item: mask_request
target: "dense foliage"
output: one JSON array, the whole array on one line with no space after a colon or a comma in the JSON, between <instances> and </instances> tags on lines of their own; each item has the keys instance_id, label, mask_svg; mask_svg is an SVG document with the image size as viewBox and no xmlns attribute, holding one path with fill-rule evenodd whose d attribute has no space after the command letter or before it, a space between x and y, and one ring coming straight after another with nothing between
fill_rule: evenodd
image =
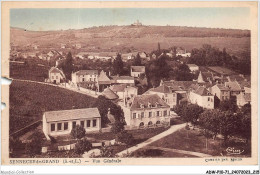
<instances>
[{"instance_id":1,"label":"dense foliage","mask_svg":"<svg viewBox=\"0 0 260 175\"><path fill-rule=\"evenodd\" d=\"M71 131L70 135L74 138L76 139L80 139L84 137L86 133L86 131L84 127L80 125L76 125Z\"/></svg>"},{"instance_id":2,"label":"dense foliage","mask_svg":"<svg viewBox=\"0 0 260 175\"><path fill-rule=\"evenodd\" d=\"M195 64L199 66L223 66L231 69L240 73L250 75L251 73L251 59L250 55L246 54L243 55L243 57L239 58L233 55L231 55L227 53L225 47L222 51L217 48L210 46L212 45L205 44L199 49L192 49L191 53L191 57L187 60L187 63L191 64Z\"/></svg>"},{"instance_id":3,"label":"dense foliage","mask_svg":"<svg viewBox=\"0 0 260 175\"><path fill-rule=\"evenodd\" d=\"M77 140L77 142L75 146L75 150L74 150L76 154L83 154L84 152L88 152L90 149L91 151L92 145L88 140L84 139L79 139L81 140Z\"/></svg>"}]
</instances>

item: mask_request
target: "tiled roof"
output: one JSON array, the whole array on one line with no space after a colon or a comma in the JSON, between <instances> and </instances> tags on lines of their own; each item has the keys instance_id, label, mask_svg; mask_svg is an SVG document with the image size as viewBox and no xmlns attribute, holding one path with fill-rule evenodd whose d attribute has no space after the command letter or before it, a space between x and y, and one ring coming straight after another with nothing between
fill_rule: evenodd
<instances>
[{"instance_id":1,"label":"tiled roof","mask_svg":"<svg viewBox=\"0 0 260 175\"><path fill-rule=\"evenodd\" d=\"M99 118L101 117L99 112L97 108L84 108L82 109L77 109L67 110L53 111L49 111L44 113L47 122L65 121L72 120L84 119L95 118Z\"/></svg>"},{"instance_id":2,"label":"tiled roof","mask_svg":"<svg viewBox=\"0 0 260 175\"><path fill-rule=\"evenodd\" d=\"M162 85L156 88L152 88L148 90L150 91L162 93L172 93L172 91L170 87L165 85Z\"/></svg>"},{"instance_id":3,"label":"tiled roof","mask_svg":"<svg viewBox=\"0 0 260 175\"><path fill-rule=\"evenodd\" d=\"M124 92L126 87L128 87L124 84L120 84L122 85L114 85L110 87L109 88L114 92Z\"/></svg>"},{"instance_id":4,"label":"tiled roof","mask_svg":"<svg viewBox=\"0 0 260 175\"><path fill-rule=\"evenodd\" d=\"M81 70L74 73L77 75L98 75L98 70Z\"/></svg>"},{"instance_id":5,"label":"tiled roof","mask_svg":"<svg viewBox=\"0 0 260 175\"><path fill-rule=\"evenodd\" d=\"M98 79L98 83L101 84L102 84L102 81L104 83L105 82L110 84L110 79L109 78L103 70L102 70L99 75Z\"/></svg>"},{"instance_id":6,"label":"tiled roof","mask_svg":"<svg viewBox=\"0 0 260 175\"><path fill-rule=\"evenodd\" d=\"M144 104L144 108L147 108L149 103L151 106L152 107L156 107L157 104L157 107L169 107L166 102L161 99L157 94L147 94L143 95L145 94L142 95L138 95L134 97L133 96L131 108L129 109L140 109L142 104L143 106Z\"/></svg>"},{"instance_id":7,"label":"tiled roof","mask_svg":"<svg viewBox=\"0 0 260 175\"><path fill-rule=\"evenodd\" d=\"M232 82L227 82L226 81L225 86L230 87L230 90L235 91L241 91L242 90L240 86L237 81L230 81Z\"/></svg>"},{"instance_id":8,"label":"tiled roof","mask_svg":"<svg viewBox=\"0 0 260 175\"><path fill-rule=\"evenodd\" d=\"M114 80L134 80L134 77L128 76L112 76L110 77Z\"/></svg>"},{"instance_id":9,"label":"tiled roof","mask_svg":"<svg viewBox=\"0 0 260 175\"><path fill-rule=\"evenodd\" d=\"M251 82L249 81L238 81L238 83L242 89L246 88L244 87L251 88Z\"/></svg>"},{"instance_id":10,"label":"tiled roof","mask_svg":"<svg viewBox=\"0 0 260 175\"><path fill-rule=\"evenodd\" d=\"M145 72L145 66L131 66L132 72Z\"/></svg>"},{"instance_id":11,"label":"tiled roof","mask_svg":"<svg viewBox=\"0 0 260 175\"><path fill-rule=\"evenodd\" d=\"M211 95L208 90L204 87L201 86L199 87L193 92L201 96L207 96Z\"/></svg>"},{"instance_id":12,"label":"tiled roof","mask_svg":"<svg viewBox=\"0 0 260 175\"><path fill-rule=\"evenodd\" d=\"M102 95L103 94L107 99L111 100L118 99L118 95L114 93L111 89L107 88L103 91Z\"/></svg>"},{"instance_id":13,"label":"tiled roof","mask_svg":"<svg viewBox=\"0 0 260 175\"><path fill-rule=\"evenodd\" d=\"M188 67L199 67L195 64L187 64Z\"/></svg>"},{"instance_id":14,"label":"tiled roof","mask_svg":"<svg viewBox=\"0 0 260 175\"><path fill-rule=\"evenodd\" d=\"M251 101L251 93L245 93L244 97L245 99L245 101Z\"/></svg>"},{"instance_id":15,"label":"tiled roof","mask_svg":"<svg viewBox=\"0 0 260 175\"><path fill-rule=\"evenodd\" d=\"M63 72L59 69L56 67L52 67L49 71L49 73L60 73L61 74L64 79L65 77L65 76Z\"/></svg>"},{"instance_id":16,"label":"tiled roof","mask_svg":"<svg viewBox=\"0 0 260 175\"><path fill-rule=\"evenodd\" d=\"M189 89L192 84L196 84L198 82L192 81L166 81L162 83L166 85L166 86L170 86L173 91L183 90L186 91Z\"/></svg>"},{"instance_id":17,"label":"tiled roof","mask_svg":"<svg viewBox=\"0 0 260 175\"><path fill-rule=\"evenodd\" d=\"M230 89L222 84L216 84L217 87L221 90L230 90Z\"/></svg>"},{"instance_id":18,"label":"tiled roof","mask_svg":"<svg viewBox=\"0 0 260 175\"><path fill-rule=\"evenodd\" d=\"M231 75L235 74L235 72L229 69L223 67L215 66L212 66L208 67L208 69L222 75Z\"/></svg>"}]
</instances>

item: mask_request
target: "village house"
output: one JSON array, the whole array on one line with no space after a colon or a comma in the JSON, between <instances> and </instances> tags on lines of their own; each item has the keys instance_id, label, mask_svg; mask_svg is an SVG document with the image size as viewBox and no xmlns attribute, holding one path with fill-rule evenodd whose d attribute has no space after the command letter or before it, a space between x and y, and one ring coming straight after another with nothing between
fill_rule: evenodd
<instances>
[{"instance_id":1,"label":"village house","mask_svg":"<svg viewBox=\"0 0 260 175\"><path fill-rule=\"evenodd\" d=\"M176 56L189 57L191 56L191 53L186 52L186 50L179 48L177 48L176 52Z\"/></svg>"},{"instance_id":2,"label":"village house","mask_svg":"<svg viewBox=\"0 0 260 175\"><path fill-rule=\"evenodd\" d=\"M92 132L98 132L101 128L101 117L99 112L97 108L85 108L81 109L64 110L56 111L49 111L44 113L43 116L42 120L43 126L43 132L48 140L51 138L48 136L55 136L66 135L70 134L71 130L77 126L75 125L80 125L85 128L85 129L87 133Z\"/></svg>"},{"instance_id":3,"label":"village house","mask_svg":"<svg viewBox=\"0 0 260 175\"><path fill-rule=\"evenodd\" d=\"M75 44L75 48L77 49L81 49L82 45L81 47L81 44L77 43L79 44Z\"/></svg>"},{"instance_id":4,"label":"village house","mask_svg":"<svg viewBox=\"0 0 260 175\"><path fill-rule=\"evenodd\" d=\"M170 106L164 101L156 94L142 94L144 95L139 95L135 96L126 102L125 103L122 107L124 114L127 127L134 129L146 127L161 126L162 124L166 124L169 125L170 123Z\"/></svg>"},{"instance_id":5,"label":"village house","mask_svg":"<svg viewBox=\"0 0 260 175\"><path fill-rule=\"evenodd\" d=\"M205 87L197 85L193 86L189 92L188 98L190 103L194 104L198 104L197 105L207 109L214 109L214 97Z\"/></svg>"},{"instance_id":6,"label":"village house","mask_svg":"<svg viewBox=\"0 0 260 175\"><path fill-rule=\"evenodd\" d=\"M240 93L244 91L240 86L237 81L228 81L230 82L225 82L225 86L229 88L230 90L230 96L236 96L240 94Z\"/></svg>"},{"instance_id":7,"label":"village house","mask_svg":"<svg viewBox=\"0 0 260 175\"><path fill-rule=\"evenodd\" d=\"M88 54L90 53L87 52L81 52L75 55L77 56L74 57L77 57L81 59L85 59L88 58Z\"/></svg>"},{"instance_id":8,"label":"village house","mask_svg":"<svg viewBox=\"0 0 260 175\"><path fill-rule=\"evenodd\" d=\"M210 93L216 96L220 101L229 100L230 98L230 89L224 85L222 84L217 84L213 86L210 89Z\"/></svg>"},{"instance_id":9,"label":"village house","mask_svg":"<svg viewBox=\"0 0 260 175\"><path fill-rule=\"evenodd\" d=\"M99 75L98 78L97 86L98 88L98 92L103 92L104 90L105 89L110 86L111 86L111 81L110 79L103 70L102 70Z\"/></svg>"},{"instance_id":10,"label":"village house","mask_svg":"<svg viewBox=\"0 0 260 175\"><path fill-rule=\"evenodd\" d=\"M146 52L141 52L140 54L139 52L140 58L144 59L148 57L147 56Z\"/></svg>"},{"instance_id":11,"label":"village house","mask_svg":"<svg viewBox=\"0 0 260 175\"><path fill-rule=\"evenodd\" d=\"M97 82L98 80L98 70L82 70L72 73L72 82L76 84L78 83L85 82Z\"/></svg>"},{"instance_id":12,"label":"village house","mask_svg":"<svg viewBox=\"0 0 260 175\"><path fill-rule=\"evenodd\" d=\"M195 64L187 64L187 65L192 73L196 73L194 72L199 71L199 66L198 66Z\"/></svg>"},{"instance_id":13,"label":"village house","mask_svg":"<svg viewBox=\"0 0 260 175\"><path fill-rule=\"evenodd\" d=\"M65 49L66 48L66 44L61 44L61 49Z\"/></svg>"},{"instance_id":14,"label":"village house","mask_svg":"<svg viewBox=\"0 0 260 175\"><path fill-rule=\"evenodd\" d=\"M172 108L177 105L177 94L176 92L172 90L170 86L162 85L156 88L152 88L148 90L148 91L144 93L147 94L156 94L167 103L170 107L171 108Z\"/></svg>"},{"instance_id":15,"label":"village house","mask_svg":"<svg viewBox=\"0 0 260 175\"><path fill-rule=\"evenodd\" d=\"M145 66L131 66L131 76L134 77L140 77L141 74L145 74Z\"/></svg>"},{"instance_id":16,"label":"village house","mask_svg":"<svg viewBox=\"0 0 260 175\"><path fill-rule=\"evenodd\" d=\"M137 54L138 53L125 53L121 54L121 57L123 61L125 61L133 59Z\"/></svg>"},{"instance_id":17,"label":"village house","mask_svg":"<svg viewBox=\"0 0 260 175\"><path fill-rule=\"evenodd\" d=\"M134 86L135 84L135 82L134 77L128 76L111 76L111 84L125 84L129 86Z\"/></svg>"},{"instance_id":18,"label":"village house","mask_svg":"<svg viewBox=\"0 0 260 175\"><path fill-rule=\"evenodd\" d=\"M119 99L123 100L126 99L132 98L132 97L137 95L138 90L137 87L129 86L128 86L125 84L114 84L116 85L111 85L113 86L109 87L114 93L118 95Z\"/></svg>"},{"instance_id":19,"label":"village house","mask_svg":"<svg viewBox=\"0 0 260 175\"><path fill-rule=\"evenodd\" d=\"M142 25L141 21L140 23L138 19L137 21L130 25L135 26L142 26Z\"/></svg>"},{"instance_id":20,"label":"village house","mask_svg":"<svg viewBox=\"0 0 260 175\"><path fill-rule=\"evenodd\" d=\"M246 104L251 104L251 93L248 93L242 92L238 95L237 96L237 100L236 98L238 107L241 107L245 105Z\"/></svg>"},{"instance_id":21,"label":"village house","mask_svg":"<svg viewBox=\"0 0 260 175\"><path fill-rule=\"evenodd\" d=\"M61 70L56 67L52 67L49 71L49 80L51 83L58 84L62 83L62 82L66 79L64 74Z\"/></svg>"}]
</instances>

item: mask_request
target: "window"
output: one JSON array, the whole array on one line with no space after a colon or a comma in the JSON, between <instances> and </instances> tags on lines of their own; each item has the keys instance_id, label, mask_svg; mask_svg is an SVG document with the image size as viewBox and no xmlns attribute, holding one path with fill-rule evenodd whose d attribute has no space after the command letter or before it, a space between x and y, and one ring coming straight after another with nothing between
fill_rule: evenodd
<instances>
[{"instance_id":1,"label":"window","mask_svg":"<svg viewBox=\"0 0 260 175\"><path fill-rule=\"evenodd\" d=\"M62 123L58 123L58 128L57 126L58 131L62 130Z\"/></svg>"},{"instance_id":2,"label":"window","mask_svg":"<svg viewBox=\"0 0 260 175\"><path fill-rule=\"evenodd\" d=\"M81 126L84 127L84 121L80 121Z\"/></svg>"},{"instance_id":3,"label":"window","mask_svg":"<svg viewBox=\"0 0 260 175\"><path fill-rule=\"evenodd\" d=\"M165 97L169 96L167 95L169 94L165 94Z\"/></svg>"},{"instance_id":4,"label":"window","mask_svg":"<svg viewBox=\"0 0 260 175\"><path fill-rule=\"evenodd\" d=\"M157 116L160 116L160 111L157 111Z\"/></svg>"},{"instance_id":5,"label":"window","mask_svg":"<svg viewBox=\"0 0 260 175\"><path fill-rule=\"evenodd\" d=\"M224 100L224 96L222 96L222 100Z\"/></svg>"},{"instance_id":6,"label":"window","mask_svg":"<svg viewBox=\"0 0 260 175\"><path fill-rule=\"evenodd\" d=\"M83 83L85 80L83 77L82 79Z\"/></svg>"},{"instance_id":7,"label":"window","mask_svg":"<svg viewBox=\"0 0 260 175\"><path fill-rule=\"evenodd\" d=\"M141 112L141 118L144 118L144 112Z\"/></svg>"},{"instance_id":8,"label":"window","mask_svg":"<svg viewBox=\"0 0 260 175\"><path fill-rule=\"evenodd\" d=\"M175 94L173 94L173 97L175 97Z\"/></svg>"},{"instance_id":9,"label":"window","mask_svg":"<svg viewBox=\"0 0 260 175\"><path fill-rule=\"evenodd\" d=\"M58 76L56 76L56 79L58 79Z\"/></svg>"},{"instance_id":10,"label":"window","mask_svg":"<svg viewBox=\"0 0 260 175\"><path fill-rule=\"evenodd\" d=\"M93 127L96 127L96 120L93 120Z\"/></svg>"},{"instance_id":11,"label":"window","mask_svg":"<svg viewBox=\"0 0 260 175\"><path fill-rule=\"evenodd\" d=\"M76 126L76 121L74 121L73 124L73 128L77 127Z\"/></svg>"},{"instance_id":12,"label":"window","mask_svg":"<svg viewBox=\"0 0 260 175\"><path fill-rule=\"evenodd\" d=\"M167 110L164 111L164 116L167 116Z\"/></svg>"},{"instance_id":13,"label":"window","mask_svg":"<svg viewBox=\"0 0 260 175\"><path fill-rule=\"evenodd\" d=\"M95 83L96 79L95 77L93 81L94 81Z\"/></svg>"},{"instance_id":14,"label":"window","mask_svg":"<svg viewBox=\"0 0 260 175\"><path fill-rule=\"evenodd\" d=\"M133 119L137 118L136 117L136 113L133 113Z\"/></svg>"},{"instance_id":15,"label":"window","mask_svg":"<svg viewBox=\"0 0 260 175\"><path fill-rule=\"evenodd\" d=\"M91 127L90 126L91 121L89 120L87 120L87 127Z\"/></svg>"},{"instance_id":16,"label":"window","mask_svg":"<svg viewBox=\"0 0 260 175\"><path fill-rule=\"evenodd\" d=\"M55 124L51 124L51 131L55 131Z\"/></svg>"},{"instance_id":17,"label":"window","mask_svg":"<svg viewBox=\"0 0 260 175\"><path fill-rule=\"evenodd\" d=\"M92 78L90 78L90 81L92 81Z\"/></svg>"},{"instance_id":18,"label":"window","mask_svg":"<svg viewBox=\"0 0 260 175\"><path fill-rule=\"evenodd\" d=\"M152 112L149 112L149 117L152 117Z\"/></svg>"},{"instance_id":19,"label":"window","mask_svg":"<svg viewBox=\"0 0 260 175\"><path fill-rule=\"evenodd\" d=\"M210 97L208 97L208 101L210 101Z\"/></svg>"},{"instance_id":20,"label":"window","mask_svg":"<svg viewBox=\"0 0 260 175\"><path fill-rule=\"evenodd\" d=\"M64 130L68 130L68 122L65 122L64 125Z\"/></svg>"},{"instance_id":21,"label":"window","mask_svg":"<svg viewBox=\"0 0 260 175\"><path fill-rule=\"evenodd\" d=\"M54 79L54 76L52 76L52 79Z\"/></svg>"}]
</instances>

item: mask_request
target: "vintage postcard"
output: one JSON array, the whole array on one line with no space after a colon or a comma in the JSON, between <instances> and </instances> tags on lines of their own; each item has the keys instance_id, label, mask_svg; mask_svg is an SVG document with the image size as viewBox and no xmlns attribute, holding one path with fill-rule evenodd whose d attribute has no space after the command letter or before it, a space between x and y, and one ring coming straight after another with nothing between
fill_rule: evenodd
<instances>
[{"instance_id":1,"label":"vintage postcard","mask_svg":"<svg viewBox=\"0 0 260 175\"><path fill-rule=\"evenodd\" d=\"M258 165L258 116L257 83L258 59L257 46L258 29L257 2L240 2L2 2L2 53L1 58L2 76L13 81L9 86L2 86L2 101L7 106L2 112L1 131L2 165L212 165Z\"/></svg>"}]
</instances>

